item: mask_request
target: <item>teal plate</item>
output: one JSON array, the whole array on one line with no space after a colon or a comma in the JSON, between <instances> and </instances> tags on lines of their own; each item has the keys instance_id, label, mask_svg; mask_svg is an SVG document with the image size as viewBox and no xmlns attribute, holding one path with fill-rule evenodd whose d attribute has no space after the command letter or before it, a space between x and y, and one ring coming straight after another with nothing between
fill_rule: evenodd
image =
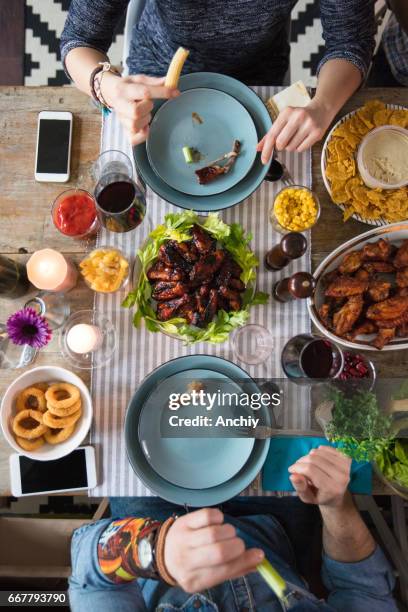
<instances>
[{"instance_id":1,"label":"teal plate","mask_svg":"<svg viewBox=\"0 0 408 612\"><path fill-rule=\"evenodd\" d=\"M261 470L266 458L269 447L269 440L255 440L249 457L246 463L233 477L219 485L203 489L183 488L166 480L155 471L147 460L139 441L139 426L142 409L145 401L163 379L188 370L213 370L230 379L238 382L246 380L246 392L259 393L259 388L246 372L236 365L226 360L217 357L205 355L193 355L174 359L159 367L155 370L142 382L129 404L125 420L125 439L128 458L133 470L146 486L160 497L176 504L198 507L217 505L237 495L250 484ZM262 409L265 422L269 423L269 417L266 409Z\"/></svg>"},{"instance_id":2,"label":"teal plate","mask_svg":"<svg viewBox=\"0 0 408 612\"><path fill-rule=\"evenodd\" d=\"M245 177L238 183L230 189L222 193L208 196L196 196L185 194L167 185L156 173L151 166L148 159L146 144L144 143L133 148L134 159L137 172L146 184L157 194L165 200L181 208L190 209L200 212L208 212L228 208L235 205L249 197L259 186L264 179L269 167L261 164L259 153L252 167ZM243 105L250 114L255 125L258 139L261 139L270 128L272 124L269 114L264 104L254 91L235 79L220 74L203 72L189 74L181 77L179 87L180 91L186 91L199 88L217 89L230 95ZM161 100L155 103L155 112L166 102Z\"/></svg>"},{"instance_id":3,"label":"teal plate","mask_svg":"<svg viewBox=\"0 0 408 612\"><path fill-rule=\"evenodd\" d=\"M241 387L224 375L208 369L193 369L171 375L159 383L146 400L141 411L139 425L139 440L146 458L155 471L166 480L181 487L193 489L203 489L217 486L230 479L239 472L248 460L254 445L254 439L245 437L237 438L161 437L161 419L168 421L169 415L178 419L180 417L193 419L197 416L205 416L215 419L217 415L216 410L208 411L201 405L183 405L178 410L170 411L168 404L168 397L174 393L181 394L186 392L189 383L196 380L203 384L207 393L241 393ZM227 407L222 415L228 418L234 416L234 406Z\"/></svg>"},{"instance_id":4,"label":"teal plate","mask_svg":"<svg viewBox=\"0 0 408 612\"><path fill-rule=\"evenodd\" d=\"M256 149L258 140L254 122L245 107L230 95L215 89L198 88L182 92L178 98L166 102L158 109L150 126L149 136L146 144L148 157L152 167L163 181L173 188L186 194L198 196L206 196L221 193L231 188L244 178L254 163L257 154ZM241 146L240 153L230 171L206 185L199 184L195 171L231 151L235 140L239 141ZM201 158L198 163L186 163L182 149L185 145L200 152ZM193 119L193 112L199 116L202 124Z\"/></svg>"}]
</instances>

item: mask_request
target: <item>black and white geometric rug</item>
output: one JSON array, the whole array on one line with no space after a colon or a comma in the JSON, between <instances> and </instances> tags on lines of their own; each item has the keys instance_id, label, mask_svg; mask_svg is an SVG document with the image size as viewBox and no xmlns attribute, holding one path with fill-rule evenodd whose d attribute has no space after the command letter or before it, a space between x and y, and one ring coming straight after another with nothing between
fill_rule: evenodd
<instances>
[{"instance_id":1,"label":"black and white geometric rug","mask_svg":"<svg viewBox=\"0 0 408 612\"><path fill-rule=\"evenodd\" d=\"M59 53L59 40L71 0L26 0L25 17L25 45L24 80L25 85L61 85L69 83L62 69ZM299 0L292 13L291 40L291 81L303 80L306 85L315 85L315 79L316 69L323 52L324 44L319 13L319 0ZM124 19L123 19L114 38L109 54L111 61L115 64L119 64L122 57Z\"/></svg>"}]
</instances>

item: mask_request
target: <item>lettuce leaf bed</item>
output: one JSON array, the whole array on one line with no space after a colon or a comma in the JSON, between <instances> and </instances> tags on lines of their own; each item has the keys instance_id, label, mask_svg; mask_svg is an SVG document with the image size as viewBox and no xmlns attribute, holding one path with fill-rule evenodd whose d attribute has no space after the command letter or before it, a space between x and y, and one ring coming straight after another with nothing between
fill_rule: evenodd
<instances>
[{"instance_id":1,"label":"lettuce leaf bed","mask_svg":"<svg viewBox=\"0 0 408 612\"><path fill-rule=\"evenodd\" d=\"M133 319L133 324L137 328L143 319L148 330L154 332L162 332L173 335L189 344L200 342L221 343L225 341L233 329L243 325L247 322L251 306L267 303L269 297L267 293L252 291L256 278L256 268L260 263L249 246L252 236L246 233L240 224L234 223L229 225L222 221L217 213L210 213L206 218L200 218L193 210L180 213L170 213L165 216L164 224L157 227L150 233L148 242L137 254L141 264L141 272L137 286L127 296L121 306L128 308L137 307ZM191 240L190 230L195 223L211 234L242 268L241 279L247 288L244 293L242 307L239 311L227 312L219 309L215 318L204 328L198 328L187 323L185 319L176 317L164 322L158 321L152 302L151 295L152 289L147 277L147 272L156 259L161 245L170 239L179 242Z\"/></svg>"}]
</instances>

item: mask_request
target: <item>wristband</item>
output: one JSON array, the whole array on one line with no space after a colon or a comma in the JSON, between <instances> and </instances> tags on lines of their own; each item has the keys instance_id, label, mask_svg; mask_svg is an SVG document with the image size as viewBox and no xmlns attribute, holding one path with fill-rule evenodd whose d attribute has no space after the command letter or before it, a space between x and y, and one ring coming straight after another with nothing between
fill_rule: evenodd
<instances>
[{"instance_id":1,"label":"wristband","mask_svg":"<svg viewBox=\"0 0 408 612\"><path fill-rule=\"evenodd\" d=\"M99 62L100 70L97 71L93 77L94 81L94 89L96 97L100 104L107 109L112 110L112 108L107 103L104 98L101 90L103 77L105 73L110 72L116 76L120 77L120 72L110 64L107 60L106 62Z\"/></svg>"},{"instance_id":2,"label":"wristband","mask_svg":"<svg viewBox=\"0 0 408 612\"><path fill-rule=\"evenodd\" d=\"M174 523L177 517L171 517L165 521L161 527L158 534L156 543L155 558L157 569L160 576L165 582L171 586L177 586L177 582L171 576L166 567L164 559L164 554L165 542L167 534L170 528Z\"/></svg>"},{"instance_id":3,"label":"wristband","mask_svg":"<svg viewBox=\"0 0 408 612\"><path fill-rule=\"evenodd\" d=\"M91 92L92 97L97 104L101 104L97 96L95 89L95 78L98 73L102 71L102 66L98 65L94 69L91 73L89 81L89 84Z\"/></svg>"}]
</instances>

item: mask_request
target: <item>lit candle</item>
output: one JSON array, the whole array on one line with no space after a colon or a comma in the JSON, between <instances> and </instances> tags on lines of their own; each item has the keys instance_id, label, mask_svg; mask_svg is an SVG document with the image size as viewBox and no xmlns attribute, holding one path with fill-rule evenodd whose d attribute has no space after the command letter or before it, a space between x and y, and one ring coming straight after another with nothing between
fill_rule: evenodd
<instances>
[{"instance_id":1,"label":"lit candle","mask_svg":"<svg viewBox=\"0 0 408 612\"><path fill-rule=\"evenodd\" d=\"M73 262L66 258L60 253L51 249L43 249L33 253L27 263L27 274L30 281L37 288L50 291L62 291L66 292L73 288L76 284L78 274Z\"/></svg>"},{"instance_id":2,"label":"lit candle","mask_svg":"<svg viewBox=\"0 0 408 612\"><path fill-rule=\"evenodd\" d=\"M76 324L68 332L66 340L67 344L71 351L79 354L83 354L97 350L102 345L102 333L98 326L86 324Z\"/></svg>"}]
</instances>

